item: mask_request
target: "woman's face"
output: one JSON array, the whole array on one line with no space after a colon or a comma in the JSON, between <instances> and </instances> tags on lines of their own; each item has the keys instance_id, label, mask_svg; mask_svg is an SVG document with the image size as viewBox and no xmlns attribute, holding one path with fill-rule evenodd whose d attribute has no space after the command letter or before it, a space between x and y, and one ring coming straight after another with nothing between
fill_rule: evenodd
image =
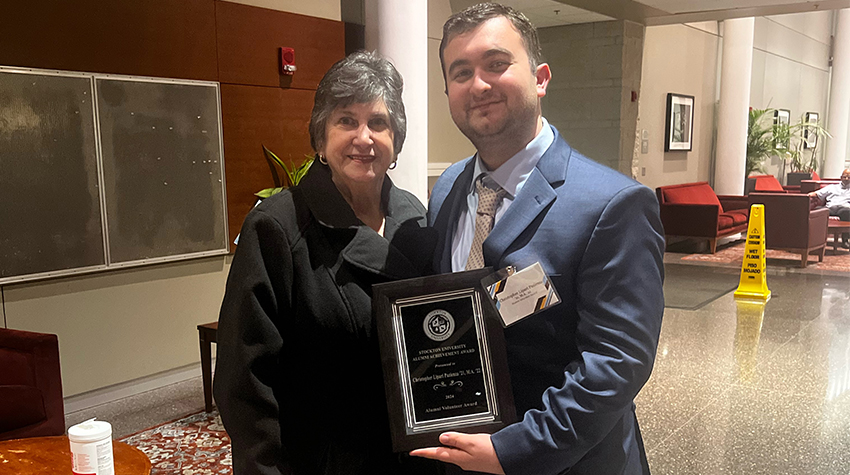
<instances>
[{"instance_id":1,"label":"woman's face","mask_svg":"<svg viewBox=\"0 0 850 475\"><path fill-rule=\"evenodd\" d=\"M380 188L387 170L395 157L393 143L394 134L390 124L389 113L382 99L367 103L357 103L335 109L331 114L326 125L326 137L325 144L319 152L325 156L332 171L333 179L337 186L346 188L350 191L371 184Z\"/></svg>"}]
</instances>

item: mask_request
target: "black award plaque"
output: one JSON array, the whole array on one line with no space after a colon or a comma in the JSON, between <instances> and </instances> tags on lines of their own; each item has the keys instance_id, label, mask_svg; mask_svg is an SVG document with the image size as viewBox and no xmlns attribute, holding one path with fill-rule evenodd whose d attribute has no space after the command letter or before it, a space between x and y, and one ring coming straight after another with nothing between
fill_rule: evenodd
<instances>
[{"instance_id":1,"label":"black award plaque","mask_svg":"<svg viewBox=\"0 0 850 475\"><path fill-rule=\"evenodd\" d=\"M464 272L397 281L373 286L373 309L376 317L394 452L402 452L424 447L440 445L438 439L440 433L453 430L471 433L486 432L491 433L516 420L506 358L502 324L481 283L482 278L492 273L491 268Z\"/></svg>"}]
</instances>

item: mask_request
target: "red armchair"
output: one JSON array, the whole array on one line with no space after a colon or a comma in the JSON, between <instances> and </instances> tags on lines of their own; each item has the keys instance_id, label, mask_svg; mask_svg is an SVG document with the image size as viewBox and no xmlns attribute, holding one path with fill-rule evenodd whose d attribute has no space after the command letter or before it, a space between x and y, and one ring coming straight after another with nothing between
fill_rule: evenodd
<instances>
[{"instance_id":1,"label":"red armchair","mask_svg":"<svg viewBox=\"0 0 850 475\"><path fill-rule=\"evenodd\" d=\"M743 232L747 230L749 208L746 196L717 195L707 182L690 183L657 187L656 192L660 208L660 215L666 236L673 236L708 239L711 254L716 253L716 243L718 238Z\"/></svg>"},{"instance_id":2,"label":"red armchair","mask_svg":"<svg viewBox=\"0 0 850 475\"><path fill-rule=\"evenodd\" d=\"M777 249L801 254L801 267L807 267L808 255L813 254L818 255L818 261L822 263L826 246L829 212L826 208L813 209L815 203L805 194L749 193L749 204L764 204L765 229L763 234L766 249Z\"/></svg>"},{"instance_id":3,"label":"red armchair","mask_svg":"<svg viewBox=\"0 0 850 475\"><path fill-rule=\"evenodd\" d=\"M59 358L58 337L54 335L0 328L0 400L0 440L42 436L64 435L65 430L64 409Z\"/></svg>"}]
</instances>

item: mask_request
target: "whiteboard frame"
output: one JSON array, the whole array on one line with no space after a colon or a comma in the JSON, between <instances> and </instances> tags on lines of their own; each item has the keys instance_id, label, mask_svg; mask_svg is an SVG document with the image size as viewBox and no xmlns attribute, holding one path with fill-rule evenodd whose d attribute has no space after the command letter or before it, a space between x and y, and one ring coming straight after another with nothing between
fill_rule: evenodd
<instances>
[{"instance_id":1,"label":"whiteboard frame","mask_svg":"<svg viewBox=\"0 0 850 475\"><path fill-rule=\"evenodd\" d=\"M97 170L98 194L100 206L104 259L105 265L88 266L0 278L0 285L26 282L86 274L201 258L226 255L230 253L230 243L227 208L225 161L223 142L223 128L221 110L221 88L219 82L111 74L5 66L0 66L0 72L22 74L84 78L89 78L93 113ZM184 254L180 254L116 263L112 263L110 255L106 203L100 123L100 112L98 107L96 84L97 79L121 80L126 81L206 86L215 88L217 113L218 139L220 162L222 205L222 225L224 233L223 248Z\"/></svg>"}]
</instances>

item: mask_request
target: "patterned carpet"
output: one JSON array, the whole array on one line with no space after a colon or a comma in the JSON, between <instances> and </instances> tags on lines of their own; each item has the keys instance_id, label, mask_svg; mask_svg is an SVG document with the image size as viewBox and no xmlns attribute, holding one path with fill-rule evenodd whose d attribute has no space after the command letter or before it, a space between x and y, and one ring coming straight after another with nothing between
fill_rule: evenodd
<instances>
[{"instance_id":1,"label":"patterned carpet","mask_svg":"<svg viewBox=\"0 0 850 475\"><path fill-rule=\"evenodd\" d=\"M210 413L203 412L172 422L163 424L127 437L120 440L140 449L150 458L152 467L151 475L232 475L230 441L224 429L217 411Z\"/></svg>"},{"instance_id":2,"label":"patterned carpet","mask_svg":"<svg viewBox=\"0 0 850 475\"><path fill-rule=\"evenodd\" d=\"M832 250L831 242L828 243L823 262L818 262L816 255L809 255L807 264L808 268L820 270L850 272L850 251L839 247L836 251ZM714 254L693 254L683 257L682 260L721 263L728 264L735 263L739 264L743 262L744 248L744 240L739 240L719 250ZM768 267L776 266L787 267L800 267L800 255L777 250L768 249L765 254Z\"/></svg>"}]
</instances>

